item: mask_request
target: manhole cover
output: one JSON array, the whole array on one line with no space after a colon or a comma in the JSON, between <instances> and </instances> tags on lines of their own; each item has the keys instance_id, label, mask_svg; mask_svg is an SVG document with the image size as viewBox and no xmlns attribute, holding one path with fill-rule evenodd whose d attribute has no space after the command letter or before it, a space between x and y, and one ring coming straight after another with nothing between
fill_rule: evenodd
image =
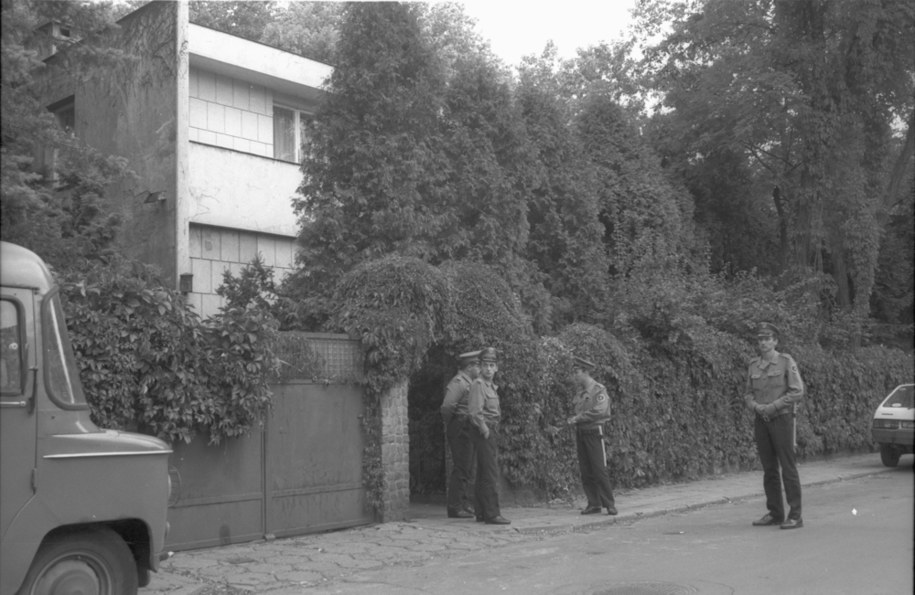
<instances>
[{"instance_id":1,"label":"manhole cover","mask_svg":"<svg viewBox=\"0 0 915 595\"><path fill-rule=\"evenodd\" d=\"M697 592L692 587L664 582L635 582L615 585L602 588L598 588L590 591L589 595L689 595Z\"/></svg>"}]
</instances>

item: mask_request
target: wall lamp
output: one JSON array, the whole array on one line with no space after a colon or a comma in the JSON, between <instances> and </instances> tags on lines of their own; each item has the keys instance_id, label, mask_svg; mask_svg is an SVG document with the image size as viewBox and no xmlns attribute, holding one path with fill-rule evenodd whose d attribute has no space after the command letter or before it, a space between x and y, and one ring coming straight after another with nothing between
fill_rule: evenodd
<instances>
[{"instance_id":1,"label":"wall lamp","mask_svg":"<svg viewBox=\"0 0 915 595\"><path fill-rule=\"evenodd\" d=\"M163 202L166 200L166 195L164 191L152 191L147 193L143 201L144 204L153 204Z\"/></svg>"}]
</instances>

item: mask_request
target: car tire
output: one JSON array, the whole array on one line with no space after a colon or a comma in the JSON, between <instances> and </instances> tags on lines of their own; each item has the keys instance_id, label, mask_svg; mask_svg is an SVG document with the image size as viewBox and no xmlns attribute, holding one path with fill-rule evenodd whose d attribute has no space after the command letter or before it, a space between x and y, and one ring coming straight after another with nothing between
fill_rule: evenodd
<instances>
[{"instance_id":1,"label":"car tire","mask_svg":"<svg viewBox=\"0 0 915 595\"><path fill-rule=\"evenodd\" d=\"M884 444L880 444L880 450L881 460L884 465L888 467L897 467L902 452L890 445Z\"/></svg>"},{"instance_id":2,"label":"car tire","mask_svg":"<svg viewBox=\"0 0 915 595\"><path fill-rule=\"evenodd\" d=\"M110 529L101 527L76 532L54 535L46 539L38 551L18 595L50 595L60 593L97 593L101 595L136 595L138 591L138 576L135 562L129 548L119 535Z\"/></svg>"}]
</instances>

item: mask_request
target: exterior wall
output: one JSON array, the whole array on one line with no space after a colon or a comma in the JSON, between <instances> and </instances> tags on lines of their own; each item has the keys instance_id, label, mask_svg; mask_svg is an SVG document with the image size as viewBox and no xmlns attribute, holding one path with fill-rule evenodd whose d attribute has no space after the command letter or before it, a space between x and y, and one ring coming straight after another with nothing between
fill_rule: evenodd
<instances>
[{"instance_id":1,"label":"exterior wall","mask_svg":"<svg viewBox=\"0 0 915 595\"><path fill-rule=\"evenodd\" d=\"M193 292L186 295L186 300L202 317L215 315L226 300L216 294L216 289L222 285L223 273L227 270L237 277L243 267L260 254L264 264L274 268L274 280L279 281L292 271L294 262L295 239L251 232L191 224L190 229L190 247L191 269L193 276Z\"/></svg>"},{"instance_id":2,"label":"exterior wall","mask_svg":"<svg viewBox=\"0 0 915 595\"><path fill-rule=\"evenodd\" d=\"M189 82L189 103L190 109L189 140L272 158L273 154L273 93L271 89L197 68L191 68Z\"/></svg>"},{"instance_id":3,"label":"exterior wall","mask_svg":"<svg viewBox=\"0 0 915 595\"><path fill-rule=\"evenodd\" d=\"M49 82L44 100L49 105L70 95L74 96L76 136L101 152L126 158L129 166L136 174L116 182L107 192L108 208L120 216L124 226L118 240L122 253L160 267L165 280L175 280L175 234L177 147L178 128L177 81L179 13L183 3L153 2L137 10L120 21L121 28L115 35L113 44L133 57L82 80L65 76ZM165 200L149 204L143 203L149 192L161 192ZM59 55L50 59L66 65L66 55Z\"/></svg>"},{"instance_id":4,"label":"exterior wall","mask_svg":"<svg viewBox=\"0 0 915 595\"><path fill-rule=\"evenodd\" d=\"M188 223L194 223L227 227L293 237L297 235L297 219L290 204L302 179L302 174L296 165L223 148L191 143L189 147L189 169L186 198Z\"/></svg>"},{"instance_id":5,"label":"exterior wall","mask_svg":"<svg viewBox=\"0 0 915 595\"><path fill-rule=\"evenodd\" d=\"M273 159L274 128L273 103L307 112L313 111L320 96L319 86L330 73L330 67L301 57L191 24L189 28L189 42L187 179L181 193L182 211L177 225L190 231L187 257L178 259L179 272L193 274L193 290L187 301L203 316L214 315L225 301L214 292L222 283L223 270L235 274L259 252L265 264L274 268L276 281L285 277L292 268L298 225L291 204L303 176L297 164Z\"/></svg>"}]
</instances>

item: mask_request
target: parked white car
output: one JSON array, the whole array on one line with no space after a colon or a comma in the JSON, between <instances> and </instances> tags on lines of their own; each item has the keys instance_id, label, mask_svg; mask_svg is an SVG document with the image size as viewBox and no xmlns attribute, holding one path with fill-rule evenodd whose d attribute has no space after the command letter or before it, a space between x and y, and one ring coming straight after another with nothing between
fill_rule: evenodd
<instances>
[{"instance_id":1,"label":"parked white car","mask_svg":"<svg viewBox=\"0 0 915 595\"><path fill-rule=\"evenodd\" d=\"M876 410L872 423L871 430L873 438L880 446L881 459L884 465L895 468L902 454L913 453L913 442L915 442L915 384L904 384L895 388L883 401Z\"/></svg>"}]
</instances>

